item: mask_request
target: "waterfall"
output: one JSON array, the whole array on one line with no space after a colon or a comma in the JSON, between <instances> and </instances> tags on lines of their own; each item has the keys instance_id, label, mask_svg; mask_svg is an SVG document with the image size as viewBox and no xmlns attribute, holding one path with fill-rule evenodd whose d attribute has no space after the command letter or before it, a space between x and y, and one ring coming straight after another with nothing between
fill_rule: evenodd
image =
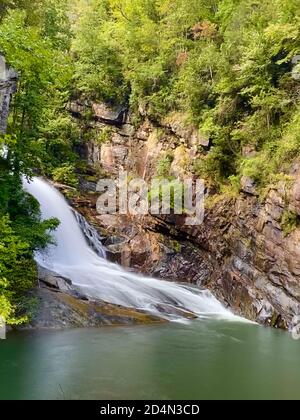
<instances>
[{"instance_id":1,"label":"waterfall","mask_svg":"<svg viewBox=\"0 0 300 420\"><path fill-rule=\"evenodd\" d=\"M36 261L42 266L70 279L79 290L91 299L100 299L106 302L140 310L175 320L184 319L183 313L191 313L199 317L207 317L236 318L218 302L209 291L203 290L187 285L178 284L146 277L126 271L121 267L109 262L104 258L105 252L101 244L99 235L87 224L81 216L77 215L77 219L63 196L52 186L47 181L35 177L31 183L24 181L25 189L40 202L43 219L56 217L62 222L54 234L56 245L50 245L46 252L36 253ZM89 237L89 242L96 240L92 250L85 237Z\"/></svg>"},{"instance_id":2,"label":"waterfall","mask_svg":"<svg viewBox=\"0 0 300 420\"><path fill-rule=\"evenodd\" d=\"M96 252L98 256L102 258L106 258L106 252L102 244L102 239L96 229L91 226L81 214L74 210L73 211L76 219L90 247Z\"/></svg>"}]
</instances>

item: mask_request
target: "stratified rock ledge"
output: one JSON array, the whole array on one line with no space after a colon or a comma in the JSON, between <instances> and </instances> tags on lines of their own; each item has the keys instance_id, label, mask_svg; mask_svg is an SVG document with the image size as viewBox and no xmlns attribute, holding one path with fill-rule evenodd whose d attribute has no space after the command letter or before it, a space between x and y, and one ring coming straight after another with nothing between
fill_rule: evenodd
<instances>
[{"instance_id":1,"label":"stratified rock ledge","mask_svg":"<svg viewBox=\"0 0 300 420\"><path fill-rule=\"evenodd\" d=\"M31 293L37 300L37 306L32 319L28 325L22 327L22 329L59 329L89 327L97 327L113 325L131 325L161 323L166 322L157 317L132 309L106 303L100 300L92 301L83 295L74 288L71 281L61 277L57 274L39 267L39 286Z\"/></svg>"}]
</instances>

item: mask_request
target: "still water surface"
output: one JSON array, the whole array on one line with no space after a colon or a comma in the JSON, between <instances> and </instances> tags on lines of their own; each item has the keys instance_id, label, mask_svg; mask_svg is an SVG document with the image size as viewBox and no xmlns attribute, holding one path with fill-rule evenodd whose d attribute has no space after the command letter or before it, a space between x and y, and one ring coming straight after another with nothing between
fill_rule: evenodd
<instances>
[{"instance_id":1,"label":"still water surface","mask_svg":"<svg viewBox=\"0 0 300 420\"><path fill-rule=\"evenodd\" d=\"M187 325L173 324L158 326L111 328L42 332L11 333L6 341L0 341L0 399L260 399L300 399L300 341L294 341L289 334L249 324L211 320L193 322Z\"/></svg>"}]
</instances>

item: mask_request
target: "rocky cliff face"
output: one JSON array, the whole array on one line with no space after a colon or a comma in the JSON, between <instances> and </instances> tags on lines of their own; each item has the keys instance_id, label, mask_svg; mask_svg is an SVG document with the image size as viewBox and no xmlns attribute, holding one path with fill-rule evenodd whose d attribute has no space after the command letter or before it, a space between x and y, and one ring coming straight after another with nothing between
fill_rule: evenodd
<instances>
[{"instance_id":1,"label":"rocky cliff face","mask_svg":"<svg viewBox=\"0 0 300 420\"><path fill-rule=\"evenodd\" d=\"M9 114L9 110L11 95L15 92L17 83L18 76L16 72L8 67L6 64L4 57L0 55L0 134L4 134L6 132L8 115Z\"/></svg>"},{"instance_id":2,"label":"rocky cliff face","mask_svg":"<svg viewBox=\"0 0 300 420\"><path fill-rule=\"evenodd\" d=\"M74 199L73 203L107 238L106 244L111 258L127 267L166 279L192 283L210 288L220 299L237 313L255 321L280 328L292 328L294 316L300 314L300 231L298 227L300 220L300 166L295 164L288 177L269 189L264 199L259 198L252 179L241 179L241 193L237 196L214 196L208 191L207 203L204 224L194 227L185 226L183 216L137 217L113 215L97 215L96 207L95 181L83 178L81 183L83 195L80 199ZM113 175L121 169L126 170L133 176L139 176L149 180L155 174L160 160L171 153L170 175L183 179L195 175L192 163L210 148L209 141L194 128L186 123L182 115L174 115L159 125L152 122L144 115L142 123L135 127L131 124L130 115L123 110L110 111L103 105L74 104L70 107L76 118L84 118L85 107L90 108L93 116L87 126L88 138L93 139L83 146L82 154L92 167ZM95 131L98 135L109 132L105 142L95 141Z\"/></svg>"}]
</instances>

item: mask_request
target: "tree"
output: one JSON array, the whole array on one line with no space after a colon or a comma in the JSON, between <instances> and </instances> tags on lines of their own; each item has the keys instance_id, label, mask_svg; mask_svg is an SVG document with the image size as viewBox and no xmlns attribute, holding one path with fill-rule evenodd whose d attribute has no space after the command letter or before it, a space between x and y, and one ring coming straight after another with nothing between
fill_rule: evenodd
<instances>
[{"instance_id":1,"label":"tree","mask_svg":"<svg viewBox=\"0 0 300 420\"><path fill-rule=\"evenodd\" d=\"M98 99L112 103L121 103L125 101L128 93L127 88L122 71L122 64L119 55L119 46L117 41L114 36L114 20L111 14L108 0L92 0L88 2L84 1L79 2L75 11L76 15L74 22L74 28L75 38L72 49L75 57L75 75L76 87L83 95L87 96L91 99Z\"/></svg>"},{"instance_id":2,"label":"tree","mask_svg":"<svg viewBox=\"0 0 300 420\"><path fill-rule=\"evenodd\" d=\"M69 86L72 74L71 63L68 53L68 25L63 25L60 20L58 27L47 25L51 20L49 16L62 13L62 7L65 2L49 0L39 4L37 12L30 16L30 7L26 8L27 2L19 3L21 10L16 9L7 12L0 25L0 50L5 56L9 64L18 71L20 76L18 90L14 97L7 135L1 137L0 144L7 147L7 154L1 156L0 163L0 315L12 323L24 321L28 310L26 293L36 284L37 270L33 257L34 251L46 247L51 240L51 231L57 227L58 220L41 221L38 201L22 190L22 179L23 175L32 176L33 170L50 171L47 165L52 164L48 137L52 136L54 141L69 143L72 129L71 118L65 111L65 103L68 97ZM67 138L61 139L62 134L67 134ZM62 157L56 156L58 164ZM63 126L65 131L60 131Z\"/></svg>"}]
</instances>

